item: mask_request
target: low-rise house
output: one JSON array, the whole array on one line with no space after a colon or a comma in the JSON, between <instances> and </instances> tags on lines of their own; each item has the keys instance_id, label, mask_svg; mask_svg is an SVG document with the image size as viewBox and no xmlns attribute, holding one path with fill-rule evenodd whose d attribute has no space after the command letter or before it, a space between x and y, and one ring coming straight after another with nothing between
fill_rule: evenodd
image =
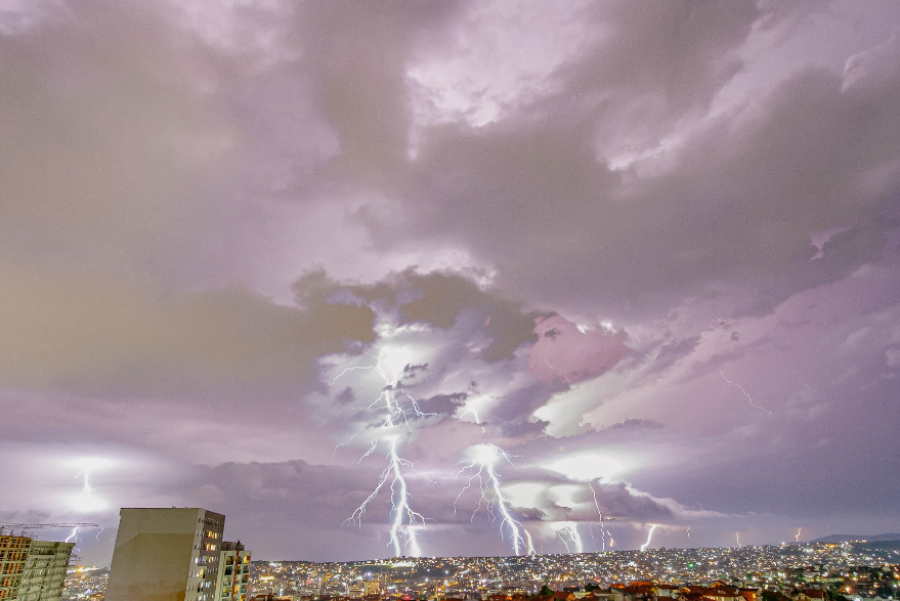
<instances>
[{"instance_id":1,"label":"low-rise house","mask_svg":"<svg viewBox=\"0 0 900 601\"><path fill-rule=\"evenodd\" d=\"M807 589L796 592L798 593L792 595L792 601L826 601L825 593L823 590L815 589Z\"/></svg>"}]
</instances>

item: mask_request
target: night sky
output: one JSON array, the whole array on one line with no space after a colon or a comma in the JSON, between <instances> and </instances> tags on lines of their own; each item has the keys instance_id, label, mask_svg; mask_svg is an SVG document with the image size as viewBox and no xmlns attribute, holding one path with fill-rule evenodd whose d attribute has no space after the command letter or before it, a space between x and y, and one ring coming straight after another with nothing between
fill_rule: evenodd
<instances>
[{"instance_id":1,"label":"night sky","mask_svg":"<svg viewBox=\"0 0 900 601\"><path fill-rule=\"evenodd\" d=\"M242 539L259 559L348 560L406 555L478 555L638 548L654 526L652 547L780 543L830 534L900 532L900 2L651 2L167 0L0 0L0 522L98 522L77 534L85 562L109 562L121 506L198 506L227 514L226 539Z\"/></svg>"}]
</instances>

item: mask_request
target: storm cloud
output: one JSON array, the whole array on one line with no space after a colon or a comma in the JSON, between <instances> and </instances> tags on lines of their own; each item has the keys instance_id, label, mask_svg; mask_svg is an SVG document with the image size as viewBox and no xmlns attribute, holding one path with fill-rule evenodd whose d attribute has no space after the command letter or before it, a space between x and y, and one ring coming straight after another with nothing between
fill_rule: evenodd
<instances>
[{"instance_id":1,"label":"storm cloud","mask_svg":"<svg viewBox=\"0 0 900 601\"><path fill-rule=\"evenodd\" d=\"M800 526L811 538L841 530L872 534L900 527L890 502L900 493L891 462L896 456L900 351L900 67L899 6L892 2L624 2L376 2L44 0L0 3L0 447L3 520L96 521L108 529L80 545L87 560L108 563L119 506L199 505L227 513L229 529L264 559L356 559L390 555L391 491L386 481L359 521L346 522L376 488L394 459L407 479L420 547L427 555L512 553L491 515L502 501L539 551L562 551L561 530L575 528L590 549L639 547L652 523L660 546L729 544L737 529L746 544L779 542ZM490 464L504 497L479 490ZM91 470L92 494L81 484Z\"/></svg>"}]
</instances>

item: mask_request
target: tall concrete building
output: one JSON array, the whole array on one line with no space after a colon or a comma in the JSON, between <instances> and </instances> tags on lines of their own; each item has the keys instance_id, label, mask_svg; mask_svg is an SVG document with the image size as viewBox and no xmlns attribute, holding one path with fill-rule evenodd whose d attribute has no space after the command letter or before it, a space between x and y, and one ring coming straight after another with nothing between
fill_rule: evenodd
<instances>
[{"instance_id":1,"label":"tall concrete building","mask_svg":"<svg viewBox=\"0 0 900 601\"><path fill-rule=\"evenodd\" d=\"M32 542L30 537L6 535L0 534L0 601L6 601L16 599L17 595L25 569Z\"/></svg>"},{"instance_id":2,"label":"tall concrete building","mask_svg":"<svg viewBox=\"0 0 900 601\"><path fill-rule=\"evenodd\" d=\"M221 547L219 563L219 571L214 601L245 601L248 597L251 552L245 549L244 545L239 542L224 542Z\"/></svg>"},{"instance_id":3,"label":"tall concrete building","mask_svg":"<svg viewBox=\"0 0 900 601\"><path fill-rule=\"evenodd\" d=\"M106 601L213 601L219 574L219 562L225 516L199 508L123 508L120 512L120 521L106 594Z\"/></svg>"},{"instance_id":4,"label":"tall concrete building","mask_svg":"<svg viewBox=\"0 0 900 601\"><path fill-rule=\"evenodd\" d=\"M33 540L31 546L18 591L17 601L61 601L68 569L75 543L41 541Z\"/></svg>"}]
</instances>

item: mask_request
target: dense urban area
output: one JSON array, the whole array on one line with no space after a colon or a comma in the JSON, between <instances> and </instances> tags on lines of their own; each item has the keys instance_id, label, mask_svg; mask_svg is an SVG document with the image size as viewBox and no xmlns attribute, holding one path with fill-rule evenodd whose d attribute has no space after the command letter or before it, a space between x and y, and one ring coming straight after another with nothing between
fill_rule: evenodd
<instances>
[{"instance_id":1,"label":"dense urban area","mask_svg":"<svg viewBox=\"0 0 900 601\"><path fill-rule=\"evenodd\" d=\"M348 563L315 563L296 561L252 562L246 596L247 601L301 600L309 601L454 599L468 601L542 600L651 601L664 596L679 601L851 601L897 599L900 591L900 541L874 543L860 542L794 544L735 548L662 549L511 557L408 558ZM109 569L90 567L73 568L66 583L64 599L102 601Z\"/></svg>"}]
</instances>

